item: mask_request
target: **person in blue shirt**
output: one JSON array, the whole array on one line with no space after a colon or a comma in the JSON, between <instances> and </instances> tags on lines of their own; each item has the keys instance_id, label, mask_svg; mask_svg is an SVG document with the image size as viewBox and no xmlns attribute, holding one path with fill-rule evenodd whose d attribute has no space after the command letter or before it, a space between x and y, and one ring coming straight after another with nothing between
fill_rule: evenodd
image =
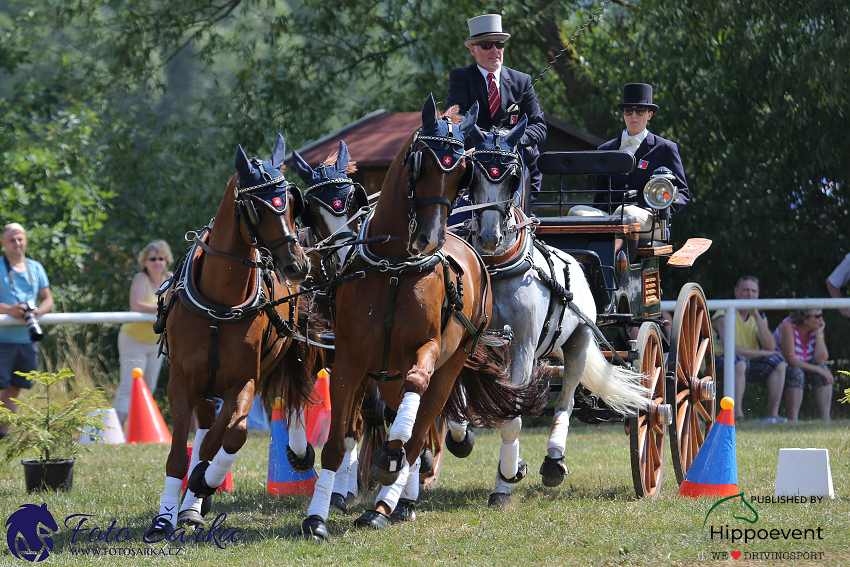
<instances>
[{"instance_id":1,"label":"person in blue shirt","mask_svg":"<svg viewBox=\"0 0 850 567\"><path fill-rule=\"evenodd\" d=\"M30 308L36 318L51 310L54 304L45 270L40 262L24 257L28 239L23 226L17 223L10 223L3 228L1 244L4 251L0 281L0 314L22 319ZM26 325L0 326L0 399L5 407L15 412L17 406L10 400L17 397L21 388L32 388L32 381L20 377L14 372L28 372L38 369L38 346L31 339ZM0 439L7 434L6 425L0 424Z\"/></svg>"}]
</instances>

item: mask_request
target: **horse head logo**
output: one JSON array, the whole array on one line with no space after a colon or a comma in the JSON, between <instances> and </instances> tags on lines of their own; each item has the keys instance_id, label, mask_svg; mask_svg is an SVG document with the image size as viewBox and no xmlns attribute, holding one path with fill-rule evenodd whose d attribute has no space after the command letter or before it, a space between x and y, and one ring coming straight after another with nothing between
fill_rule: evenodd
<instances>
[{"instance_id":1,"label":"horse head logo","mask_svg":"<svg viewBox=\"0 0 850 567\"><path fill-rule=\"evenodd\" d=\"M39 562L45 560L53 549L54 545L52 533L58 531L58 526L46 505L24 504L17 511L10 515L6 523L7 529L7 543L12 554L19 558L34 562Z\"/></svg>"}]
</instances>

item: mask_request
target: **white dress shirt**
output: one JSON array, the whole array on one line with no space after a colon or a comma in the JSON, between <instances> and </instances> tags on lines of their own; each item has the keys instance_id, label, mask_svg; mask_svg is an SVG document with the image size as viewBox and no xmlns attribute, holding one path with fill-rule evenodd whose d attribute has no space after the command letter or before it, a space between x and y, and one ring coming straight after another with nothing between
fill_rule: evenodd
<instances>
[{"instance_id":1,"label":"white dress shirt","mask_svg":"<svg viewBox=\"0 0 850 567\"><path fill-rule=\"evenodd\" d=\"M647 136L649 132L646 128L643 131L634 136L630 136L626 130L623 131L621 138L620 150L628 151L634 155L636 151Z\"/></svg>"}]
</instances>

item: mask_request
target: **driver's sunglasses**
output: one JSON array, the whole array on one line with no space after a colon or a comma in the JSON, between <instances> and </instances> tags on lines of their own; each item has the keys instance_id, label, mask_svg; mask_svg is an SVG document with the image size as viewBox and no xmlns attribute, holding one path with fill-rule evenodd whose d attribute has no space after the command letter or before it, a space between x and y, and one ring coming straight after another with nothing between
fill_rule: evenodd
<instances>
[{"instance_id":1,"label":"driver's sunglasses","mask_svg":"<svg viewBox=\"0 0 850 567\"><path fill-rule=\"evenodd\" d=\"M630 115L635 114L638 116L644 116L649 110L645 108L622 108L623 115L628 116L632 116Z\"/></svg>"},{"instance_id":2,"label":"driver's sunglasses","mask_svg":"<svg viewBox=\"0 0 850 567\"><path fill-rule=\"evenodd\" d=\"M504 49L505 45L505 41L496 41L494 42L484 42L477 44L478 47L486 51L491 50L494 46L500 50Z\"/></svg>"}]
</instances>

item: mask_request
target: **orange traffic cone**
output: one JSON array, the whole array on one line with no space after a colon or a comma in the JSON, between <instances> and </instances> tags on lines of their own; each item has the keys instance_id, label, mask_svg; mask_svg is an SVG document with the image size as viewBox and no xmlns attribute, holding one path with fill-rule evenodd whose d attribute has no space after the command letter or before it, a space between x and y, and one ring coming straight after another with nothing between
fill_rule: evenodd
<instances>
[{"instance_id":1,"label":"orange traffic cone","mask_svg":"<svg viewBox=\"0 0 850 567\"><path fill-rule=\"evenodd\" d=\"M323 445L326 441L328 436L331 417L331 408L329 386L329 374L324 368L318 372L316 382L314 388L313 397L319 400L316 404L308 406L305 410L306 429L308 442L315 447Z\"/></svg>"},{"instance_id":2,"label":"orange traffic cone","mask_svg":"<svg viewBox=\"0 0 850 567\"><path fill-rule=\"evenodd\" d=\"M694 497L707 496L725 497L738 495L735 425L734 420L734 399L725 396L720 403L722 409L699 451L693 461L679 489L679 495Z\"/></svg>"},{"instance_id":3,"label":"orange traffic cone","mask_svg":"<svg viewBox=\"0 0 850 567\"><path fill-rule=\"evenodd\" d=\"M143 378L143 372L139 367L132 370L133 382L129 411L126 423L126 440L127 444L148 443L171 444L172 437L158 408Z\"/></svg>"},{"instance_id":4,"label":"orange traffic cone","mask_svg":"<svg viewBox=\"0 0 850 567\"><path fill-rule=\"evenodd\" d=\"M289 443L289 438L286 419L283 418L280 403L277 399L273 406L271 426L268 470L267 493L281 496L304 495L312 495L318 476L314 468L302 474L294 470L289 462L286 452L286 448Z\"/></svg>"},{"instance_id":5,"label":"orange traffic cone","mask_svg":"<svg viewBox=\"0 0 850 567\"><path fill-rule=\"evenodd\" d=\"M222 484L217 489L216 493L227 492L233 492L232 470L227 473L227 474ZM187 472L183 479L182 491L185 491L188 485L188 465L187 468ZM193 446L187 446L187 453L190 459L190 466L191 464L191 458L193 450Z\"/></svg>"}]
</instances>

